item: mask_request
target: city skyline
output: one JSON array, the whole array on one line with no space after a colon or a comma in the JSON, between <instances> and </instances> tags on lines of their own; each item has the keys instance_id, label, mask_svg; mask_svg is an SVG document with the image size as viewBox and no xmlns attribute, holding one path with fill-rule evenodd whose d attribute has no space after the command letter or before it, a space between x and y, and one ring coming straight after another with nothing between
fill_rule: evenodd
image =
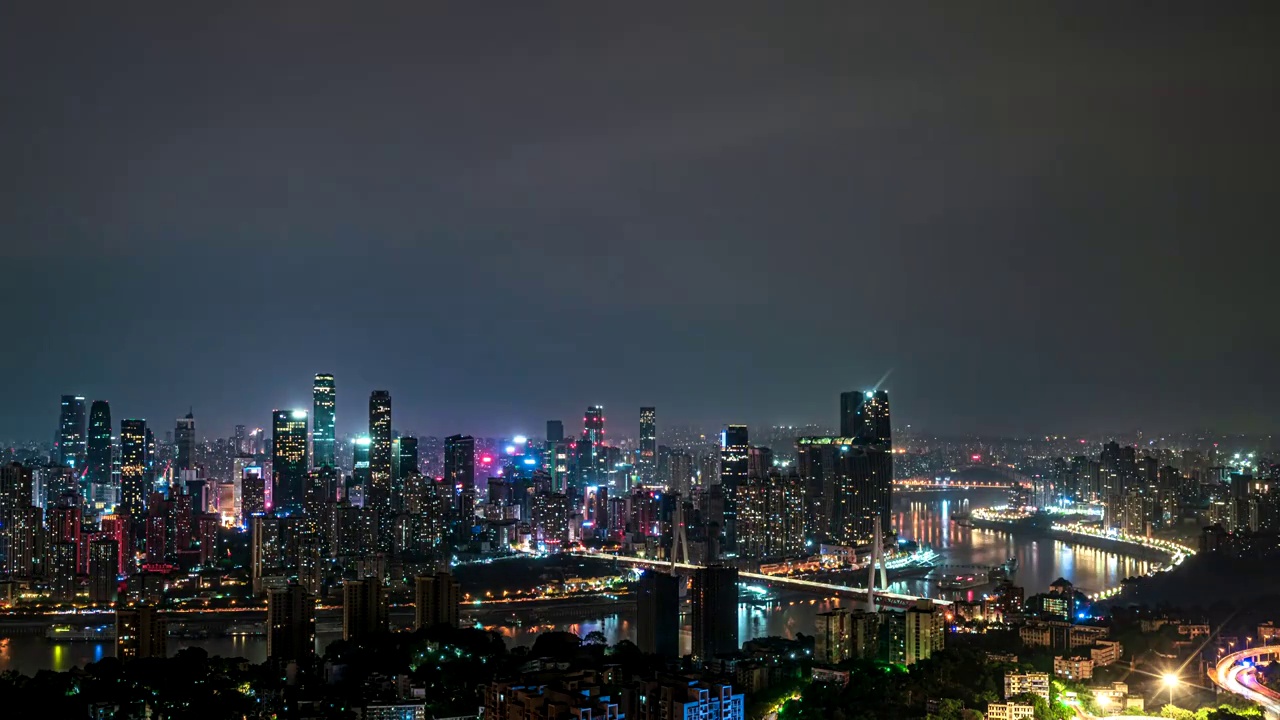
<instances>
[{"instance_id":1,"label":"city skyline","mask_svg":"<svg viewBox=\"0 0 1280 720\"><path fill-rule=\"evenodd\" d=\"M1280 395L1280 334L1272 317L1280 114L1280 14L1273 3L804 4L282 3L21 4L0 12L0 307L4 307L0 405L0 704L60 717L367 720L811 720L818 717L974 720L1118 720L1136 715L1187 720L1280 720Z\"/></svg>"},{"instance_id":2,"label":"city skyline","mask_svg":"<svg viewBox=\"0 0 1280 720\"><path fill-rule=\"evenodd\" d=\"M58 395L48 413L54 432L41 434L36 427L0 441L43 444L51 436L55 444L62 430L68 400L75 400L87 407L91 403L108 403L112 417L145 420L150 428L161 430L161 435L193 418L197 421L194 439L201 441L232 437L237 428L260 431L269 438L274 411L295 410L317 418L311 411L320 397L311 386L307 387L308 400L292 405L278 405L266 412L267 420L255 423L252 418L238 417L225 426L209 422L193 406L171 420L155 420L158 416L134 413L122 414L113 401L83 393ZM924 437L948 438L1033 439L1040 437L1077 438L1093 441L1138 435L1153 439L1192 435L1267 439L1273 434L1264 428L1251 432L1233 431L1229 428L1190 424L1183 426L1170 422L1148 427L1098 427L1026 429L1019 432L941 431L918 425L902 417L900 395L894 391L894 428ZM420 414L398 402L391 430L398 435L444 437L455 434L497 438L539 437L547 422L564 422L582 410L566 410L562 416L513 422L504 428L495 422L476 428L461 428L447 419L431 419L424 430L415 420L402 420L404 414L416 419ZM837 435L844 421L844 396L859 396L882 384L867 384L865 388L842 392L841 405L830 407L824 416L794 420L746 420L739 418L703 422L677 417L664 409L656 426L659 440L673 428L702 431L709 437L734 424L760 429L788 427L826 428ZM368 435L367 390L360 401L347 397L340 377L325 372L314 376L326 378L325 413L337 440L350 440ZM616 417L609 422L609 436L635 444L642 438L644 420L634 414L655 408L651 403L623 407L628 414L620 423ZM346 401L357 403L358 407L342 411ZM85 442L82 437L80 451L83 455ZM81 431L87 431L86 423L81 423ZM610 406L598 405L608 413ZM575 427L571 419L566 427ZM309 422L308 432L315 430ZM81 421L88 414L80 413ZM118 431L118 421L112 435Z\"/></svg>"}]
</instances>

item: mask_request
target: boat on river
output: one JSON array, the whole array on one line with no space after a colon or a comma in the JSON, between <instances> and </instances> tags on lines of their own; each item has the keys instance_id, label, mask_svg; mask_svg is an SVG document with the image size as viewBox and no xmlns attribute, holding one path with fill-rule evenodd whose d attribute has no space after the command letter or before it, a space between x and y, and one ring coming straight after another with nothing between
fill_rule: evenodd
<instances>
[{"instance_id":1,"label":"boat on river","mask_svg":"<svg viewBox=\"0 0 1280 720\"><path fill-rule=\"evenodd\" d=\"M46 639L52 642L93 642L114 641L116 637L114 625L88 626L73 626L63 624L50 626L45 633Z\"/></svg>"}]
</instances>

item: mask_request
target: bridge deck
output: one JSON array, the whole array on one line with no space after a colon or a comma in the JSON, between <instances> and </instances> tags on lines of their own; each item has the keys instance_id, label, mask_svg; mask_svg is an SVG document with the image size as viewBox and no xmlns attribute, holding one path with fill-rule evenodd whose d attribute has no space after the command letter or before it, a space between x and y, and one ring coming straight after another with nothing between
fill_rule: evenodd
<instances>
[{"instance_id":1,"label":"bridge deck","mask_svg":"<svg viewBox=\"0 0 1280 720\"><path fill-rule=\"evenodd\" d=\"M865 602L869 601L867 589L793 578L773 576L758 573L739 571L739 578L769 585L844 597ZM672 568L689 571L700 569L705 566L682 563L675 563L625 556L594 553L575 553L585 557L621 562L633 565L663 569ZM895 607L906 608L914 605L921 597L876 590L875 597L880 604ZM949 607L952 603L942 600L933 600L940 606Z\"/></svg>"}]
</instances>

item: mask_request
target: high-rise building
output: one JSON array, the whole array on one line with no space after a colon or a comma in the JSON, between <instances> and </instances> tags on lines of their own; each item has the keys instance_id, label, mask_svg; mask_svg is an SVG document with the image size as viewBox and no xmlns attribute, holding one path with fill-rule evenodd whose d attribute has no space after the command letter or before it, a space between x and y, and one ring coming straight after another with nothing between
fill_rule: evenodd
<instances>
[{"instance_id":1,"label":"high-rise building","mask_svg":"<svg viewBox=\"0 0 1280 720\"><path fill-rule=\"evenodd\" d=\"M389 392L380 390L371 393L369 404L370 474L370 485L366 498L366 502L383 514L391 515L391 484L393 472L391 398Z\"/></svg>"},{"instance_id":2,"label":"high-rise building","mask_svg":"<svg viewBox=\"0 0 1280 720\"><path fill-rule=\"evenodd\" d=\"M855 438L861 443L887 445L891 445L891 429L889 399L886 391L851 391L840 394L840 433L842 437Z\"/></svg>"},{"instance_id":3,"label":"high-rise building","mask_svg":"<svg viewBox=\"0 0 1280 720\"><path fill-rule=\"evenodd\" d=\"M176 456L174 468L178 475L181 471L194 469L196 457L196 446L195 419L191 411L186 416L177 420L174 435L174 441L176 448Z\"/></svg>"},{"instance_id":4,"label":"high-rise building","mask_svg":"<svg viewBox=\"0 0 1280 720\"><path fill-rule=\"evenodd\" d=\"M433 575L418 576L415 580L415 629L440 625L458 626L460 593L458 581L449 572L437 572Z\"/></svg>"},{"instance_id":5,"label":"high-rise building","mask_svg":"<svg viewBox=\"0 0 1280 720\"><path fill-rule=\"evenodd\" d=\"M705 662L721 654L733 653L739 651L738 624L738 572L736 568L720 566L701 567L695 571L691 591L692 639L692 654L695 660Z\"/></svg>"},{"instance_id":6,"label":"high-rise building","mask_svg":"<svg viewBox=\"0 0 1280 720\"><path fill-rule=\"evenodd\" d=\"M152 657L163 658L167 657L167 620L156 607L147 605L116 609L116 656L121 660L127 660Z\"/></svg>"},{"instance_id":7,"label":"high-rise building","mask_svg":"<svg viewBox=\"0 0 1280 720\"><path fill-rule=\"evenodd\" d=\"M475 486L475 440L470 436L454 435L446 438L445 442L444 473L444 481L457 499L470 492L474 498ZM462 507L455 501L456 514L462 514ZM459 517L460 522L470 523L470 519Z\"/></svg>"},{"instance_id":8,"label":"high-rise building","mask_svg":"<svg viewBox=\"0 0 1280 720\"><path fill-rule=\"evenodd\" d=\"M641 577L637 595L637 644L642 652L668 657L679 657L680 610L679 583L680 579L674 575L649 570Z\"/></svg>"},{"instance_id":9,"label":"high-rise building","mask_svg":"<svg viewBox=\"0 0 1280 720\"><path fill-rule=\"evenodd\" d=\"M531 503L531 531L547 552L559 552L566 546L568 539L570 504L568 497L562 494L542 492L534 496Z\"/></svg>"},{"instance_id":10,"label":"high-rise building","mask_svg":"<svg viewBox=\"0 0 1280 720\"><path fill-rule=\"evenodd\" d=\"M419 472L419 455L418 438L411 436L402 436L395 441L395 462L394 473L397 481L403 481L410 473ZM402 487L402 483L397 483L397 487Z\"/></svg>"},{"instance_id":11,"label":"high-rise building","mask_svg":"<svg viewBox=\"0 0 1280 720\"><path fill-rule=\"evenodd\" d=\"M669 481L668 487L671 492L679 493L683 497L687 498L691 496L694 485L694 458L691 453L681 450L672 450L667 458Z\"/></svg>"},{"instance_id":12,"label":"high-rise building","mask_svg":"<svg viewBox=\"0 0 1280 720\"><path fill-rule=\"evenodd\" d=\"M657 452L656 407L640 407L638 468L640 481L645 484L653 484L656 480Z\"/></svg>"},{"instance_id":13,"label":"high-rise building","mask_svg":"<svg viewBox=\"0 0 1280 720\"><path fill-rule=\"evenodd\" d=\"M272 509L279 511L300 511L303 503L305 477L308 468L307 455L307 412L302 410L278 410L273 410L272 495Z\"/></svg>"},{"instance_id":14,"label":"high-rise building","mask_svg":"<svg viewBox=\"0 0 1280 720\"><path fill-rule=\"evenodd\" d=\"M814 660L819 663L836 664L849 659L852 655L852 624L850 612L846 609L838 608L818 615L815 619L815 637Z\"/></svg>"},{"instance_id":15,"label":"high-rise building","mask_svg":"<svg viewBox=\"0 0 1280 720\"><path fill-rule=\"evenodd\" d=\"M737 531L738 497L739 489L747 483L749 463L749 442L747 425L729 425L722 433L720 475L720 483L724 492L723 550L734 554L737 550Z\"/></svg>"},{"instance_id":16,"label":"high-rise building","mask_svg":"<svg viewBox=\"0 0 1280 720\"><path fill-rule=\"evenodd\" d=\"M241 507L240 520L241 524L248 526L251 516L265 514L267 507L267 488L262 466L252 465L243 468L240 478L241 492Z\"/></svg>"},{"instance_id":17,"label":"high-rise building","mask_svg":"<svg viewBox=\"0 0 1280 720\"><path fill-rule=\"evenodd\" d=\"M775 469L770 469L762 477L752 473L738 491L737 524L738 554L743 557L760 558L797 556L804 553L806 537L806 512L804 484L795 474L783 476Z\"/></svg>"},{"instance_id":18,"label":"high-rise building","mask_svg":"<svg viewBox=\"0 0 1280 720\"><path fill-rule=\"evenodd\" d=\"M853 546L871 542L878 517L882 538L891 536L891 510L893 467L892 433L888 393L883 391L841 393L841 437L810 436L797 438L797 464L809 496L810 533L842 545Z\"/></svg>"},{"instance_id":19,"label":"high-rise building","mask_svg":"<svg viewBox=\"0 0 1280 720\"><path fill-rule=\"evenodd\" d=\"M146 421L142 419L126 419L121 421L120 442L121 504L123 513L136 520L140 519L145 511L145 502L150 489L150 461L147 443L148 434Z\"/></svg>"},{"instance_id":20,"label":"high-rise building","mask_svg":"<svg viewBox=\"0 0 1280 720\"><path fill-rule=\"evenodd\" d=\"M907 609L905 615L905 661L908 666L920 661L928 659L933 653L941 651L945 646L946 624L945 610L929 599L918 599L915 605Z\"/></svg>"},{"instance_id":21,"label":"high-rise building","mask_svg":"<svg viewBox=\"0 0 1280 720\"><path fill-rule=\"evenodd\" d=\"M96 400L92 404L90 409L86 456L86 478L95 497L101 488L109 487L112 483L112 423L108 401Z\"/></svg>"},{"instance_id":22,"label":"high-rise building","mask_svg":"<svg viewBox=\"0 0 1280 720\"><path fill-rule=\"evenodd\" d=\"M291 662L303 663L315 656L315 598L297 583L291 583L285 587L269 591L267 598L267 653L269 661L281 666Z\"/></svg>"},{"instance_id":23,"label":"high-rise building","mask_svg":"<svg viewBox=\"0 0 1280 720\"><path fill-rule=\"evenodd\" d=\"M96 605L104 605L112 603L116 600L117 581L119 566L119 543L113 538L103 538L92 541L89 545L89 601Z\"/></svg>"},{"instance_id":24,"label":"high-rise building","mask_svg":"<svg viewBox=\"0 0 1280 720\"><path fill-rule=\"evenodd\" d=\"M346 580L343 585L343 639L348 641L362 638L387 630L387 606L384 589L381 582L378 578L370 576L362 580Z\"/></svg>"},{"instance_id":25,"label":"high-rise building","mask_svg":"<svg viewBox=\"0 0 1280 720\"><path fill-rule=\"evenodd\" d=\"M602 406L597 405L588 407L584 416L584 436L591 442L597 444L603 444L605 437L605 420L604 411Z\"/></svg>"},{"instance_id":26,"label":"high-rise building","mask_svg":"<svg viewBox=\"0 0 1280 720\"><path fill-rule=\"evenodd\" d=\"M316 374L314 378L313 393L313 425L312 438L314 463L315 467L337 467L335 454L336 446L336 391L333 374Z\"/></svg>"},{"instance_id":27,"label":"high-rise building","mask_svg":"<svg viewBox=\"0 0 1280 720\"><path fill-rule=\"evenodd\" d=\"M336 470L328 466L308 471L304 485L303 512L300 528L317 539L323 538L329 531L327 524L327 511L330 504L336 501L336 490L338 482Z\"/></svg>"},{"instance_id":28,"label":"high-rise building","mask_svg":"<svg viewBox=\"0 0 1280 720\"><path fill-rule=\"evenodd\" d=\"M79 554L82 547L82 513L78 497L74 495L64 495L55 507L50 509L47 515L48 530L46 542L51 543L65 543L71 546L71 574L87 571L87 557L82 559Z\"/></svg>"},{"instance_id":29,"label":"high-rise building","mask_svg":"<svg viewBox=\"0 0 1280 720\"><path fill-rule=\"evenodd\" d=\"M547 420L546 440L548 444L558 443L564 440L564 426L562 421L558 420Z\"/></svg>"},{"instance_id":30,"label":"high-rise building","mask_svg":"<svg viewBox=\"0 0 1280 720\"><path fill-rule=\"evenodd\" d=\"M583 421L584 428L582 439L578 444L579 456L579 464L578 471L580 484L585 485L605 483L606 455L604 451L605 439L605 419L603 407L596 405L587 408Z\"/></svg>"},{"instance_id":31,"label":"high-rise building","mask_svg":"<svg viewBox=\"0 0 1280 720\"><path fill-rule=\"evenodd\" d=\"M49 583L52 599L56 602L71 602L75 600L77 567L77 544L70 542L51 542L48 547L48 562L46 572Z\"/></svg>"},{"instance_id":32,"label":"high-rise building","mask_svg":"<svg viewBox=\"0 0 1280 720\"><path fill-rule=\"evenodd\" d=\"M873 541L876 519L880 521L882 537L889 537L891 530L892 460L891 452L874 445L859 444L856 438L832 437L802 437L797 439L797 453L799 473L817 504L810 516L813 521L812 533L838 545L853 547Z\"/></svg>"},{"instance_id":33,"label":"high-rise building","mask_svg":"<svg viewBox=\"0 0 1280 720\"><path fill-rule=\"evenodd\" d=\"M251 552L250 563L251 585L252 592L256 596L278 579L283 577L289 563L286 554L286 538L283 532L284 519L270 515L255 515L250 520L250 546Z\"/></svg>"},{"instance_id":34,"label":"high-rise building","mask_svg":"<svg viewBox=\"0 0 1280 720\"><path fill-rule=\"evenodd\" d=\"M64 394L61 398L61 406L56 456L58 463L78 470L84 468L86 456L86 428L85 397Z\"/></svg>"},{"instance_id":35,"label":"high-rise building","mask_svg":"<svg viewBox=\"0 0 1280 720\"><path fill-rule=\"evenodd\" d=\"M40 568L39 536L43 523L43 514L40 508L32 506L32 494L34 479L32 469L16 462L0 466L0 574L13 578L29 578L34 576Z\"/></svg>"}]
</instances>

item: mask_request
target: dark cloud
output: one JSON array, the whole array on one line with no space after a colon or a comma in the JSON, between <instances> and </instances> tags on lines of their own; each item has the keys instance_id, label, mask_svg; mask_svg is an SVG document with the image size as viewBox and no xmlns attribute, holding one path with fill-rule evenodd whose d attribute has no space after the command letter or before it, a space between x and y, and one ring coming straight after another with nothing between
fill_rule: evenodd
<instances>
[{"instance_id":1,"label":"dark cloud","mask_svg":"<svg viewBox=\"0 0 1280 720\"><path fill-rule=\"evenodd\" d=\"M193 404L210 432L266 421L271 407L305 404L313 371L338 375L340 430L356 430L370 389L391 389L399 428L424 432L536 430L547 416L574 421L585 404L603 401L628 426L638 405L656 403L664 420L831 421L837 391L874 382L889 366L898 419L941 431L1076 431L1158 426L1269 430L1280 398L1271 370L1280 344L1270 308L1280 153L1275 10L1268 3L1087 8L1074 4L979 8L938 2L875 9L833 4L704 3L681 8L523 4L502 8L439 4L233 3L199 11L189 6L26 3L0 18L0 290L6 321L0 436L50 436L60 392L111 399L115 414L150 416L163 425Z\"/></svg>"}]
</instances>

